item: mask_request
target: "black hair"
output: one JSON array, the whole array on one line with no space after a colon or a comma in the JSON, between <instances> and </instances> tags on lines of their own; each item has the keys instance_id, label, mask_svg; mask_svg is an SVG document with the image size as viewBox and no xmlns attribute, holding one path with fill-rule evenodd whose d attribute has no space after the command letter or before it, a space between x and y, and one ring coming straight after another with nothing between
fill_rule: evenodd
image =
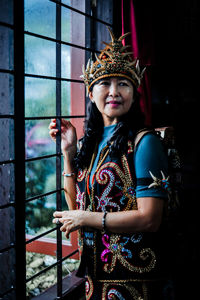
<instances>
[{"instance_id":1,"label":"black hair","mask_svg":"<svg viewBox=\"0 0 200 300\"><path fill-rule=\"evenodd\" d=\"M137 132L141 129L145 127L144 120L144 116L141 110L139 101L140 95L135 89L134 97L134 101L132 105L127 113L121 116L114 133L108 144L110 148L110 156L118 156L122 154L127 152L128 144L128 140L134 140ZM78 169L83 169L89 166L93 152L95 151L96 144L100 142L103 133L104 127L103 118L96 105L91 100L88 105L87 113L87 117L85 121L84 128L84 135L80 142L81 146L75 158L75 167Z\"/></svg>"}]
</instances>

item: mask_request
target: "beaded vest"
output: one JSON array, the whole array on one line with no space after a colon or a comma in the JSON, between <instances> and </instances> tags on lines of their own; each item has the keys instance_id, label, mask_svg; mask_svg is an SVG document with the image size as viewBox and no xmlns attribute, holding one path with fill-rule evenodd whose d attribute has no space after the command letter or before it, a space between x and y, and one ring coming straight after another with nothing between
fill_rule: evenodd
<instances>
[{"instance_id":1,"label":"beaded vest","mask_svg":"<svg viewBox=\"0 0 200 300\"><path fill-rule=\"evenodd\" d=\"M164 238L161 234L162 229L155 233L130 233L116 234L108 231L104 232L90 228L84 228L81 235L82 245L82 252L81 265L76 275L82 276L86 273L95 280L103 282L109 280L125 280L129 281L154 280L163 278L162 269L163 269L161 256ZM111 212L133 210L137 210L137 204L135 192L136 185L134 175L134 168L133 157L134 151L132 143L129 141L127 154L123 154L120 158L112 159L110 158L108 146L102 150L99 161L103 161L102 162L93 177L93 183L92 188L87 187L88 177L89 170L85 169L78 172L77 182L76 186L77 190L77 203L78 209L100 212L106 211Z\"/></svg>"}]
</instances>

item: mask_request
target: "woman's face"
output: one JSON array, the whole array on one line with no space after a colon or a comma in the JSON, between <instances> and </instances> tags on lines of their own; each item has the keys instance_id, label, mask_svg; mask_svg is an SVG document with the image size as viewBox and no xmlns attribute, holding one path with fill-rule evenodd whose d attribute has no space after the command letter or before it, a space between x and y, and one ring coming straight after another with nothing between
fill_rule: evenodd
<instances>
[{"instance_id":1,"label":"woman's face","mask_svg":"<svg viewBox=\"0 0 200 300\"><path fill-rule=\"evenodd\" d=\"M98 109L101 113L104 121L104 126L107 126L118 123L120 117L128 112L133 102L134 90L132 83L128 79L124 78L116 77L112 77L110 78L106 78L101 80L93 86L93 90L89 94L91 101L95 103Z\"/></svg>"}]
</instances>

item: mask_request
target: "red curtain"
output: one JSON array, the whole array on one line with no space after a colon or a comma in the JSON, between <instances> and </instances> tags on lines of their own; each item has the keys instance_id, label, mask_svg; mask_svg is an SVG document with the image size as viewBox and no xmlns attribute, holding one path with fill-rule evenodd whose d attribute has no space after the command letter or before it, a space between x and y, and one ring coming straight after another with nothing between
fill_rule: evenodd
<instances>
[{"instance_id":1,"label":"red curtain","mask_svg":"<svg viewBox=\"0 0 200 300\"><path fill-rule=\"evenodd\" d=\"M142 82L142 83L139 89L141 96L141 103L140 101L141 108L145 116L145 121L146 125L151 125L152 115L151 103L152 103L151 89L150 74L151 70L149 66L153 65L152 64L153 50L152 44L153 44L152 38L151 23L150 16L152 15L147 13L149 12L144 10L146 9L141 10L141 5L138 11L132 0L121 0L122 24L122 34L127 32L131 32L131 35L126 38L126 44L131 45L133 53L134 58L138 58L140 62L141 67L147 66Z\"/></svg>"}]
</instances>

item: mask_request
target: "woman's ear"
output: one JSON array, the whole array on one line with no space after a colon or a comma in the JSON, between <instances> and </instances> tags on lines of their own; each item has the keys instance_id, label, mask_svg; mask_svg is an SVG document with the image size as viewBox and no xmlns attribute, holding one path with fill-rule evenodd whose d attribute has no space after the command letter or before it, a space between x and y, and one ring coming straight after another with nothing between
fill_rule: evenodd
<instances>
[{"instance_id":1,"label":"woman's ear","mask_svg":"<svg viewBox=\"0 0 200 300\"><path fill-rule=\"evenodd\" d=\"M93 104L94 102L92 91L89 92L89 97L92 102Z\"/></svg>"}]
</instances>

